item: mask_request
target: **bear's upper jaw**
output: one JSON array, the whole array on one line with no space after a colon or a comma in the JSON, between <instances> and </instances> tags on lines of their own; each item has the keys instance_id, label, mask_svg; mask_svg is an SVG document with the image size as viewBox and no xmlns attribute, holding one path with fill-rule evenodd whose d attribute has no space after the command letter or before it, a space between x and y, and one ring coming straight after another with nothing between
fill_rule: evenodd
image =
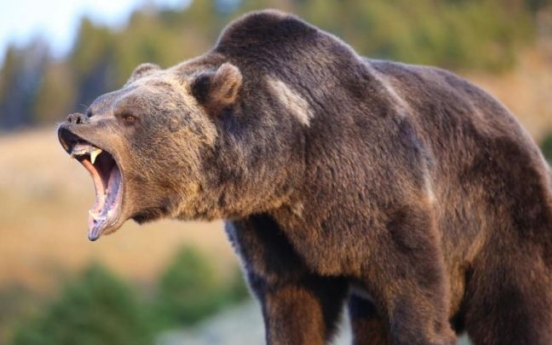
<instances>
[{"instance_id":1,"label":"bear's upper jaw","mask_svg":"<svg viewBox=\"0 0 552 345\"><path fill-rule=\"evenodd\" d=\"M91 175L94 183L96 195L96 201L93 207L89 211L88 223L89 229L88 238L92 241L96 240L109 228L113 228L118 222L121 215L122 195L122 191L123 181L121 173L116 161L110 153L93 145L70 132L65 130L60 132L59 137L63 146L70 155L81 163Z\"/></svg>"}]
</instances>

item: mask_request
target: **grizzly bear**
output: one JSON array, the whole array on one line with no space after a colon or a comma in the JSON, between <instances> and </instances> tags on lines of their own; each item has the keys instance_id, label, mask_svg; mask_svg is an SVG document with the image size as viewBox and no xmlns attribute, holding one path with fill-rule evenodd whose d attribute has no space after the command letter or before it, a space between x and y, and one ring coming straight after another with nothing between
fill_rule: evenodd
<instances>
[{"instance_id":1,"label":"grizzly bear","mask_svg":"<svg viewBox=\"0 0 552 345\"><path fill-rule=\"evenodd\" d=\"M269 10L249 14L230 24L222 33L215 47L204 55L164 70L151 63L139 66L122 89L98 97L84 114L72 114L57 128L62 147L86 167L95 182L97 201L89 213L89 239L94 240L119 228L129 218L141 223L161 218L205 220L225 219L227 234L243 262L244 274L262 307L268 345L329 344L346 303L355 344L455 344L456 334L466 331L474 344L552 345L552 174L537 146L508 111L484 91L453 74L436 68L363 58L341 40L289 14Z\"/></svg>"}]
</instances>

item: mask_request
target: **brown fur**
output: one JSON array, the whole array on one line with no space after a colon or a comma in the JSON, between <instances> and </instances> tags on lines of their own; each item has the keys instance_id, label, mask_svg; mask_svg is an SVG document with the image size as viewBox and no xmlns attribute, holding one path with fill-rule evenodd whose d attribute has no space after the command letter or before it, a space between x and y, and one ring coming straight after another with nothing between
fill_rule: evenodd
<instances>
[{"instance_id":1,"label":"brown fur","mask_svg":"<svg viewBox=\"0 0 552 345\"><path fill-rule=\"evenodd\" d=\"M509 112L489 95L461 78L443 70L361 58L342 41L290 15L270 10L247 15L228 26L211 52L166 70L140 66L124 88L96 99L87 116L75 115L60 127L60 138L69 151L72 137L82 138L112 153L121 168L125 184L121 221L105 232L115 231L129 217L141 222L164 217L188 219L226 218L228 235L241 258L251 289L261 302L269 344L322 344L331 340L343 305L347 299L356 344L454 344L456 334L466 330L475 344L552 344L552 216L550 171L539 150ZM130 126L122 126L120 113L136 113L137 121Z\"/></svg>"}]
</instances>

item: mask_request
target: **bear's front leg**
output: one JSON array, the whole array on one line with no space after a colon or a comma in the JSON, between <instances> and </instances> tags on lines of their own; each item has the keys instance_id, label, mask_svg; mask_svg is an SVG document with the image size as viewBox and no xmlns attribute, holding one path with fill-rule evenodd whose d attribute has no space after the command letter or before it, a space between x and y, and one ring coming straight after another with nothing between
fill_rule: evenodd
<instances>
[{"instance_id":1,"label":"bear's front leg","mask_svg":"<svg viewBox=\"0 0 552 345\"><path fill-rule=\"evenodd\" d=\"M320 345L327 344L333 335L342 309L342 305L347 293L347 285L343 280L317 277L306 277L300 281L270 284L260 278L250 278L250 281L257 280L251 286L258 297L262 307L266 333L266 342L270 345Z\"/></svg>"},{"instance_id":2,"label":"bear's front leg","mask_svg":"<svg viewBox=\"0 0 552 345\"><path fill-rule=\"evenodd\" d=\"M349 296L348 305L348 309L353 339L353 345L385 345L389 344L389 337L387 325L379 314L374 303L354 293Z\"/></svg>"},{"instance_id":3,"label":"bear's front leg","mask_svg":"<svg viewBox=\"0 0 552 345\"><path fill-rule=\"evenodd\" d=\"M349 283L343 278L322 277L314 274L308 269L276 222L270 216L257 215L241 220L226 223L226 230L242 261L249 285L261 304L265 325L267 345L324 345L330 340L334 332L349 289Z\"/></svg>"}]
</instances>

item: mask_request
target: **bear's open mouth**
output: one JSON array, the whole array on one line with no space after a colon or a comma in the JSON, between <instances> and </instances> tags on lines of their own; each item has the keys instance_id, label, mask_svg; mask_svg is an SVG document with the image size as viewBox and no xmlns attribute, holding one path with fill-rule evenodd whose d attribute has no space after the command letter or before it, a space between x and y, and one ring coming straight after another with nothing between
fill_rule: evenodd
<instances>
[{"instance_id":1,"label":"bear's open mouth","mask_svg":"<svg viewBox=\"0 0 552 345\"><path fill-rule=\"evenodd\" d=\"M117 163L113 156L108 152L78 137L73 137L72 133L68 135L72 137L70 140L62 140L65 148L70 155L81 163L91 175L95 187L96 201L92 208L89 210L88 223L89 231L88 238L93 241L99 238L106 228L110 227L116 224L119 219L121 212L123 179Z\"/></svg>"}]
</instances>

